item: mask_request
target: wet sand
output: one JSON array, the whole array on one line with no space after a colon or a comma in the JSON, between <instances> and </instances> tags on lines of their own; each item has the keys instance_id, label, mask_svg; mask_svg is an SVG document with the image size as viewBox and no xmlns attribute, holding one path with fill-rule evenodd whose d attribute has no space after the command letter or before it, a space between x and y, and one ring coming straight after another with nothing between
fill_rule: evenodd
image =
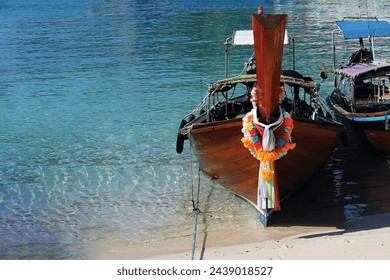
<instances>
[{"instance_id":1,"label":"wet sand","mask_svg":"<svg viewBox=\"0 0 390 280\"><path fill-rule=\"evenodd\" d=\"M112 240L108 242L100 240L93 245L93 258L100 259L125 259L132 260L155 259L166 259L171 260L176 259L187 260L191 259L192 251L193 235L190 235L182 237L143 242L136 244L125 244L117 238L116 242ZM230 230L207 232L197 232L196 247L194 259L215 259L225 255L223 248L229 248L232 246L251 246L252 243L259 244L274 240L280 240L289 236L293 236L303 232L310 233L314 233L320 230L327 230L326 228L318 229L314 229L311 227L292 227L281 230L278 228L267 228L260 231L254 230L240 230L228 231Z\"/></svg>"},{"instance_id":2,"label":"wet sand","mask_svg":"<svg viewBox=\"0 0 390 280\"><path fill-rule=\"evenodd\" d=\"M313 177L302 190L282 202L282 211L275 214L268 228L264 228L258 223L231 230L227 229L221 231L198 227L194 260L240 259L304 259L308 260L341 259L386 259L390 260L390 166L388 157L373 154L365 150L338 149L327 163L323 171ZM97 241L92 244L91 259L116 259L139 260L149 259L160 260L191 260L193 236L190 231L187 236L130 244L125 244L119 236Z\"/></svg>"},{"instance_id":3,"label":"wet sand","mask_svg":"<svg viewBox=\"0 0 390 280\"><path fill-rule=\"evenodd\" d=\"M355 219L347 224L345 229L331 228L300 227L268 228L265 235L261 235L256 232L235 232L229 231L208 233L206 238L205 233L198 234L194 260L218 260L222 259L237 260L254 260L258 259L269 260L334 260L338 259L353 260L390 260L390 213ZM134 260L189 260L192 256L192 236L178 238L146 242L133 245L125 245L120 242L106 243L100 243L100 246L95 246L95 259Z\"/></svg>"}]
</instances>

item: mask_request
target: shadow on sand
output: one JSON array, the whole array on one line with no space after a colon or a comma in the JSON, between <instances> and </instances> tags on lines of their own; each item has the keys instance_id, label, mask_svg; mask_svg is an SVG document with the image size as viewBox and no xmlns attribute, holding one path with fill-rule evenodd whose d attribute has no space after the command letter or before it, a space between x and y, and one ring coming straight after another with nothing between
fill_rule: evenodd
<instances>
[{"instance_id":1,"label":"shadow on sand","mask_svg":"<svg viewBox=\"0 0 390 280\"><path fill-rule=\"evenodd\" d=\"M341 231L330 232L324 233L307 235L299 237L299 239L306 239L322 237L327 236L340 236L349 233L378 229L390 227L390 213L383 213L385 214L380 214L358 218L354 220L347 222L345 230Z\"/></svg>"}]
</instances>

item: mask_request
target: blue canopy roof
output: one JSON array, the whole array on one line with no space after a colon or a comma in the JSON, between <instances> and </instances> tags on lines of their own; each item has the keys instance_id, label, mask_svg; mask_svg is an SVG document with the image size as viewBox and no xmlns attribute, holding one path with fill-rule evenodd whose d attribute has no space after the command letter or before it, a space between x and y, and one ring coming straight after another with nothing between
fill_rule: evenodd
<instances>
[{"instance_id":1,"label":"blue canopy roof","mask_svg":"<svg viewBox=\"0 0 390 280\"><path fill-rule=\"evenodd\" d=\"M336 21L336 23L340 29L343 33L345 39L351 39L369 37L383 37L390 36L390 23L386 21L361 20L355 20L353 21Z\"/></svg>"}]
</instances>

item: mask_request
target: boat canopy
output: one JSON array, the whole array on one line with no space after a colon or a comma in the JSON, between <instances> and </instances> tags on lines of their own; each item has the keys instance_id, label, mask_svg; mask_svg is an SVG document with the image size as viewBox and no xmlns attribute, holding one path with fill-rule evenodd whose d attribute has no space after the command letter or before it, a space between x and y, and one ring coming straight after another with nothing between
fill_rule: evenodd
<instances>
[{"instance_id":1,"label":"boat canopy","mask_svg":"<svg viewBox=\"0 0 390 280\"><path fill-rule=\"evenodd\" d=\"M390 23L386 21L364 20L354 20L352 21L336 21L336 23L341 31L342 31L345 39L352 39L370 37L385 37L390 36Z\"/></svg>"},{"instance_id":2,"label":"boat canopy","mask_svg":"<svg viewBox=\"0 0 390 280\"><path fill-rule=\"evenodd\" d=\"M254 40L253 37L253 31L251 30L238 30L233 33L233 45L253 45Z\"/></svg>"},{"instance_id":3,"label":"boat canopy","mask_svg":"<svg viewBox=\"0 0 390 280\"><path fill-rule=\"evenodd\" d=\"M363 64L358 63L349 67L343 68L338 69L334 71L335 74L339 74L350 77L350 78L354 79L362 76L371 72L373 76L377 76L382 75L385 73L390 73L390 63L377 63L369 64L361 63Z\"/></svg>"},{"instance_id":4,"label":"boat canopy","mask_svg":"<svg viewBox=\"0 0 390 280\"><path fill-rule=\"evenodd\" d=\"M238 30L233 33L233 37L232 44L236 46L245 45L254 45L254 43L253 30ZM284 43L284 45L287 45L289 42L287 29L285 32Z\"/></svg>"}]
</instances>

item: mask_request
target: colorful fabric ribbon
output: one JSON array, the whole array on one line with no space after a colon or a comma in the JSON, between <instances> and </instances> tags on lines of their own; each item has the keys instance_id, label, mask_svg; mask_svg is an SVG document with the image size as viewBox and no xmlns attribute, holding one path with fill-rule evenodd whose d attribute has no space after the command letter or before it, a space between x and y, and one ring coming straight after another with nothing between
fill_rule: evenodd
<instances>
[{"instance_id":1,"label":"colorful fabric ribbon","mask_svg":"<svg viewBox=\"0 0 390 280\"><path fill-rule=\"evenodd\" d=\"M244 135L242 141L245 147L248 148L252 155L260 161L259 172L257 207L260 209L269 209L280 210L280 202L275 171L274 161L287 154L287 151L295 147L295 143L292 143L291 138L291 134L293 127L293 122L291 116L281 108L279 108L279 117L276 122L269 124L264 124L257 120L257 108L253 108L243 119L243 126L242 131Z\"/></svg>"}]
</instances>

